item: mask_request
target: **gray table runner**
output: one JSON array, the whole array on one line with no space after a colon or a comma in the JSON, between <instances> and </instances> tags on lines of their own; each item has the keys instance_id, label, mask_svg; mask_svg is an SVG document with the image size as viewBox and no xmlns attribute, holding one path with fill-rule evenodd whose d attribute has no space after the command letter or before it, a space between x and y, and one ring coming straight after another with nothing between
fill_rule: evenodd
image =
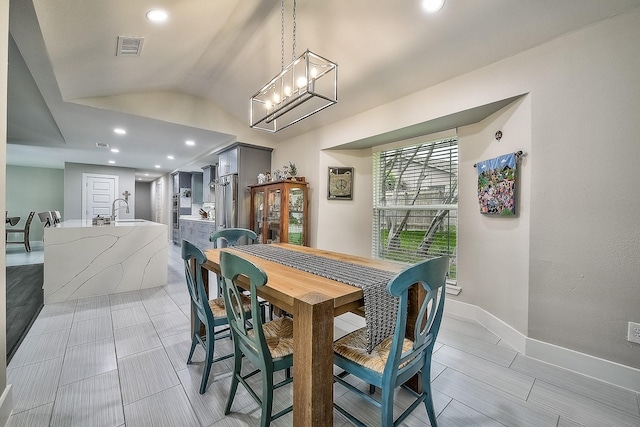
<instances>
[{"instance_id":1,"label":"gray table runner","mask_svg":"<svg viewBox=\"0 0 640 427\"><path fill-rule=\"evenodd\" d=\"M365 305L365 318L367 329L367 344L369 352L387 337L393 334L397 317L398 299L389 295L386 289L387 284L397 273L318 256L267 244L237 245L233 249L306 272L361 288L363 292Z\"/></svg>"}]
</instances>

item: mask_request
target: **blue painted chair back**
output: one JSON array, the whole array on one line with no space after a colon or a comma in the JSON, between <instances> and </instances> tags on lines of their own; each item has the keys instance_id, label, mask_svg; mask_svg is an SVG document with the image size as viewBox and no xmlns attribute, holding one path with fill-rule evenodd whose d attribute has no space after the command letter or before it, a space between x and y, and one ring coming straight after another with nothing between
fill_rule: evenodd
<instances>
[{"instance_id":1,"label":"blue painted chair back","mask_svg":"<svg viewBox=\"0 0 640 427\"><path fill-rule=\"evenodd\" d=\"M220 262L222 277L224 281L223 292L229 325L232 329L234 339L245 355L257 366L262 366L266 361L269 365L272 361L271 354L267 345L262 326L262 319L260 315L261 307L257 297L257 289L265 285L268 279L266 273L250 261L229 252L220 252ZM242 309L241 289L237 285L240 276L244 276L250 280L251 313L253 320L253 326L252 333L248 333L252 326L247 321L246 314Z\"/></svg>"},{"instance_id":2,"label":"blue painted chair back","mask_svg":"<svg viewBox=\"0 0 640 427\"><path fill-rule=\"evenodd\" d=\"M201 322L206 326L214 327L214 317L208 301L209 299L203 283L202 272L200 266L206 261L206 257L203 252L189 241L182 240L182 258L184 261L185 274L188 290L191 298L193 310Z\"/></svg>"},{"instance_id":3,"label":"blue painted chair back","mask_svg":"<svg viewBox=\"0 0 640 427\"><path fill-rule=\"evenodd\" d=\"M382 387L389 386L393 388L405 382L431 362L431 354L441 323L445 301L446 277L449 265L449 258L445 256L422 261L406 269L393 278L386 287L391 295L399 297L398 313L392 347L384 370ZM409 288L414 284L419 284L425 290L426 295L413 325L413 347L408 351L402 353L403 341L406 333L409 295Z\"/></svg>"},{"instance_id":4,"label":"blue painted chair back","mask_svg":"<svg viewBox=\"0 0 640 427\"><path fill-rule=\"evenodd\" d=\"M227 229L222 229L215 232L210 236L210 240L213 244L214 248L218 248L218 239L221 239L226 242L226 246L234 246L240 244L252 244L257 238L257 234L252 230L241 228L225 228Z\"/></svg>"}]
</instances>

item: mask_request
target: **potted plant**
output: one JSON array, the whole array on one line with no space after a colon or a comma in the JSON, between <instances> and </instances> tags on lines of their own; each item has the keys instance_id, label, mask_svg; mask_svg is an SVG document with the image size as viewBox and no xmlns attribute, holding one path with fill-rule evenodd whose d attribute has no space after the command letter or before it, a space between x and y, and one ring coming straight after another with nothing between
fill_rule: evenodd
<instances>
[{"instance_id":1,"label":"potted plant","mask_svg":"<svg viewBox=\"0 0 640 427\"><path fill-rule=\"evenodd\" d=\"M295 181L296 180L297 172L297 168L295 164L296 163L289 162L289 171L293 180Z\"/></svg>"}]
</instances>

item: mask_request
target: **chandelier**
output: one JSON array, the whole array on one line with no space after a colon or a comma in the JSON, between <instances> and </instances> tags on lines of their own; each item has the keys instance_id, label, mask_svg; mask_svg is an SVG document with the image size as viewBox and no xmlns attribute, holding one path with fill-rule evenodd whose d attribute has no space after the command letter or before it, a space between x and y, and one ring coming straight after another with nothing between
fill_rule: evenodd
<instances>
[{"instance_id":1,"label":"chandelier","mask_svg":"<svg viewBox=\"0 0 640 427\"><path fill-rule=\"evenodd\" d=\"M337 64L308 50L296 58L295 52L296 42L296 0L293 3L293 60L288 66L284 67L284 0L281 0L281 63L282 71L251 97L250 104L250 127L271 132L276 132L294 124L330 106L337 103Z\"/></svg>"}]
</instances>

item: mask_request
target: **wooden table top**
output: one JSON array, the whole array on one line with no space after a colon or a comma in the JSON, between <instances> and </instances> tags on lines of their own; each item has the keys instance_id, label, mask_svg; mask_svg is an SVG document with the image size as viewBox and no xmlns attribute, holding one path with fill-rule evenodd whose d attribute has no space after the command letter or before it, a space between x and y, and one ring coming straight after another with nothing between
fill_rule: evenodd
<instances>
[{"instance_id":1,"label":"wooden table top","mask_svg":"<svg viewBox=\"0 0 640 427\"><path fill-rule=\"evenodd\" d=\"M349 311L356 310L363 305L363 293L361 289L347 284L306 272L242 252L236 251L232 248L212 249L205 251L207 262L202 266L220 275L219 256L221 250L233 252L242 257L251 261L264 270L268 277L268 283L260 290L259 295L285 310L292 312L294 299L310 293L321 293L334 300L334 315L338 315ZM282 243L273 244L287 249L361 265L393 272L398 272L405 268L404 264L350 255L312 248Z\"/></svg>"}]
</instances>

